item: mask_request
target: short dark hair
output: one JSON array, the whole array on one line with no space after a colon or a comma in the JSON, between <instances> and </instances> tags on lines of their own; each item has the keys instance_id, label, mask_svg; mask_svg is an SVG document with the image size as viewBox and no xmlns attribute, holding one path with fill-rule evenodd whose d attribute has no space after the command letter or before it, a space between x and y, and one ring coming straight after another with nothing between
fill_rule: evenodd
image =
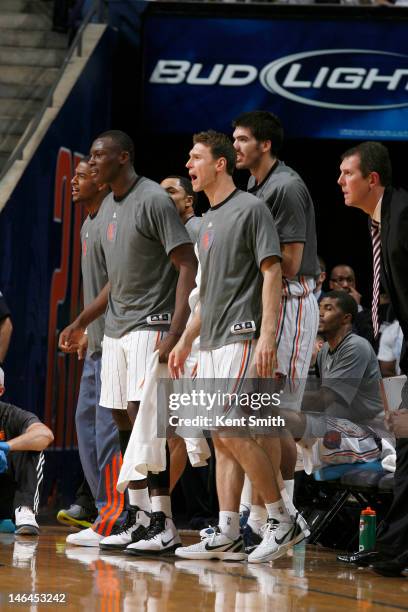
<instances>
[{"instance_id":1,"label":"short dark hair","mask_svg":"<svg viewBox=\"0 0 408 612\"><path fill-rule=\"evenodd\" d=\"M183 176L179 175L168 175L164 178L167 179L167 178L174 179L178 179L180 183L180 185L184 190L187 195L192 197L193 201L192 203L193 207L195 207L197 200L197 195L193 190L191 181L187 178Z\"/></svg>"},{"instance_id":2,"label":"short dark hair","mask_svg":"<svg viewBox=\"0 0 408 612\"><path fill-rule=\"evenodd\" d=\"M226 169L228 174L232 175L234 171L236 162L236 152L230 138L225 134L211 130L199 133L193 135L193 143L195 144L200 143L210 148L213 158L218 159L222 157L226 158Z\"/></svg>"},{"instance_id":3,"label":"short dark hair","mask_svg":"<svg viewBox=\"0 0 408 612\"><path fill-rule=\"evenodd\" d=\"M100 134L96 139L106 138L110 138L114 142L120 147L121 151L126 151L129 155L129 159L132 164L134 163L135 155L135 149L134 144L131 138L125 132L118 130L109 130Z\"/></svg>"},{"instance_id":4,"label":"short dark hair","mask_svg":"<svg viewBox=\"0 0 408 612\"><path fill-rule=\"evenodd\" d=\"M257 141L261 142L269 140L271 141L271 155L276 156L280 151L282 147L284 136L284 132L282 124L279 118L273 113L266 111L252 111L243 113L236 118L232 124L233 128L240 127L250 128L252 134Z\"/></svg>"},{"instance_id":5,"label":"short dark hair","mask_svg":"<svg viewBox=\"0 0 408 612\"><path fill-rule=\"evenodd\" d=\"M350 294L345 291L339 290L332 290L325 294L324 298L336 299L338 305L341 310L344 314L351 314L351 323L354 323L358 313L358 308L357 304L355 300Z\"/></svg>"},{"instance_id":6,"label":"short dark hair","mask_svg":"<svg viewBox=\"0 0 408 612\"><path fill-rule=\"evenodd\" d=\"M382 186L386 187L391 185L392 179L392 168L388 150L382 143L373 141L367 141L349 149L340 157L342 161L346 158L350 157L354 155L358 155L360 159L360 169L363 177L367 177L370 172L378 172Z\"/></svg>"}]
</instances>

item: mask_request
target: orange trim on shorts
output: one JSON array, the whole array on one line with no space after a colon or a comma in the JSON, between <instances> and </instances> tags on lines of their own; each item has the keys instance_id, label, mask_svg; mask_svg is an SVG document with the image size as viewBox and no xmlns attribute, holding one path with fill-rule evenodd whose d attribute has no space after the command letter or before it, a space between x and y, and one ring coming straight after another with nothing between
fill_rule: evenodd
<instances>
[{"instance_id":1,"label":"orange trim on shorts","mask_svg":"<svg viewBox=\"0 0 408 612\"><path fill-rule=\"evenodd\" d=\"M292 360L293 358L291 369L290 379L294 380L296 375L296 365L298 360L299 354L299 343L302 317L303 299L299 297L299 304L298 321L296 335L295 346L295 350Z\"/></svg>"},{"instance_id":2,"label":"orange trim on shorts","mask_svg":"<svg viewBox=\"0 0 408 612\"><path fill-rule=\"evenodd\" d=\"M233 390L232 393L235 393L237 387L240 381L242 374L243 373L245 369L247 364L246 362L248 358L249 340L244 341L244 344L245 343L243 355L241 361L240 369L238 375L236 379L236 382Z\"/></svg>"}]
</instances>

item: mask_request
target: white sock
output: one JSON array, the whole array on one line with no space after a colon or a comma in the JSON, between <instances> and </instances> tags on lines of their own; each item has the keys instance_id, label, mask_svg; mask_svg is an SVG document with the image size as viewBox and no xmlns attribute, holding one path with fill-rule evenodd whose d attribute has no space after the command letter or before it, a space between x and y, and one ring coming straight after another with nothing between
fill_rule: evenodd
<instances>
[{"instance_id":1,"label":"white sock","mask_svg":"<svg viewBox=\"0 0 408 612\"><path fill-rule=\"evenodd\" d=\"M251 510L252 500L252 485L247 475L245 475L244 483L241 495L240 504L240 509L239 507L240 512L249 511Z\"/></svg>"},{"instance_id":2,"label":"white sock","mask_svg":"<svg viewBox=\"0 0 408 612\"><path fill-rule=\"evenodd\" d=\"M294 491L294 479L289 479L291 480L285 480L283 481L285 486L285 488L290 499L293 503Z\"/></svg>"},{"instance_id":3,"label":"white sock","mask_svg":"<svg viewBox=\"0 0 408 612\"><path fill-rule=\"evenodd\" d=\"M150 511L150 500L148 491L148 487L141 489L128 489L129 503L132 506L136 506L145 511Z\"/></svg>"},{"instance_id":4,"label":"white sock","mask_svg":"<svg viewBox=\"0 0 408 612\"><path fill-rule=\"evenodd\" d=\"M279 500L279 501L265 505L268 514L268 518L272 518L279 522L291 522L290 516L282 499Z\"/></svg>"},{"instance_id":5,"label":"white sock","mask_svg":"<svg viewBox=\"0 0 408 612\"><path fill-rule=\"evenodd\" d=\"M172 518L171 500L170 496L151 496L151 508L152 512L160 512L158 511L164 512L167 518Z\"/></svg>"},{"instance_id":6,"label":"white sock","mask_svg":"<svg viewBox=\"0 0 408 612\"><path fill-rule=\"evenodd\" d=\"M248 520L248 524L255 533L259 533L262 526L266 523L267 519L267 512L265 506L257 505L253 504L251 508L250 514Z\"/></svg>"},{"instance_id":7,"label":"white sock","mask_svg":"<svg viewBox=\"0 0 408 612\"><path fill-rule=\"evenodd\" d=\"M294 518L298 512L287 492L286 488L284 488L284 489L280 491L282 500L289 515Z\"/></svg>"},{"instance_id":8,"label":"white sock","mask_svg":"<svg viewBox=\"0 0 408 612\"><path fill-rule=\"evenodd\" d=\"M221 533L234 540L238 538L240 532L239 517L239 512L221 511L219 513L219 525Z\"/></svg>"}]
</instances>

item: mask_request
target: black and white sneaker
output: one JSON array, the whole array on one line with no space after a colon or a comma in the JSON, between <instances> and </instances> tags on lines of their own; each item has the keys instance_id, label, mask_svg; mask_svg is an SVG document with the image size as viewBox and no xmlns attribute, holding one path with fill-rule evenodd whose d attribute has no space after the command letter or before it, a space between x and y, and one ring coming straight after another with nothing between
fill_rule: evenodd
<instances>
[{"instance_id":1,"label":"black and white sneaker","mask_svg":"<svg viewBox=\"0 0 408 612\"><path fill-rule=\"evenodd\" d=\"M220 559L226 561L238 561L246 559L247 556L244 550L244 542L241 534L235 541L220 532L219 527L211 528L211 533L205 533L205 529L200 542L187 547L181 547L176 550L176 556L188 559Z\"/></svg>"},{"instance_id":2,"label":"black and white sneaker","mask_svg":"<svg viewBox=\"0 0 408 612\"><path fill-rule=\"evenodd\" d=\"M104 550L124 550L132 541L132 536L136 533L142 537L145 533L150 521L150 515L136 506L130 506L127 511L127 515L123 523L113 529L111 535L106 537L99 542L99 547Z\"/></svg>"},{"instance_id":3,"label":"black and white sneaker","mask_svg":"<svg viewBox=\"0 0 408 612\"><path fill-rule=\"evenodd\" d=\"M270 518L262 529L263 533L263 537L262 541L251 553L248 557L248 563L262 563L277 559L285 554L289 549L309 536L310 532L306 522L299 513L291 522L279 522Z\"/></svg>"},{"instance_id":4,"label":"black and white sneaker","mask_svg":"<svg viewBox=\"0 0 408 612\"><path fill-rule=\"evenodd\" d=\"M127 553L138 555L149 554L160 555L172 553L181 545L181 540L172 518L168 518L162 511L151 513L151 519L150 524L142 537L134 540L132 544L128 545L126 549Z\"/></svg>"}]
</instances>

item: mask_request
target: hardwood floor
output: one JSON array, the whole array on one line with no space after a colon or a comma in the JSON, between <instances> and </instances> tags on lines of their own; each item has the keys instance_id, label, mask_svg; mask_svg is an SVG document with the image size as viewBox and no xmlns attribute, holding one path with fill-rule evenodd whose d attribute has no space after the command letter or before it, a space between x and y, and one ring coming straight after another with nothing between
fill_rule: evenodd
<instances>
[{"instance_id":1,"label":"hardwood floor","mask_svg":"<svg viewBox=\"0 0 408 612\"><path fill-rule=\"evenodd\" d=\"M65 539L69 529L57 527L43 527L40 537L36 538L0 534L0 610L28 610L32 612L39 610L63 610L107 612L213 611L217 612L244 611L323 611L348 610L369 612L389 610L408 610L408 579L387 579L376 575L369 570L350 567L337 562L335 552L298 545L293 553L270 564L227 563L212 561L190 561L174 558L149 558L130 556L123 553L107 554L96 548L66 546ZM22 594L34 596L24 602ZM41 602L41 598L50 599L49 603Z\"/></svg>"}]
</instances>

